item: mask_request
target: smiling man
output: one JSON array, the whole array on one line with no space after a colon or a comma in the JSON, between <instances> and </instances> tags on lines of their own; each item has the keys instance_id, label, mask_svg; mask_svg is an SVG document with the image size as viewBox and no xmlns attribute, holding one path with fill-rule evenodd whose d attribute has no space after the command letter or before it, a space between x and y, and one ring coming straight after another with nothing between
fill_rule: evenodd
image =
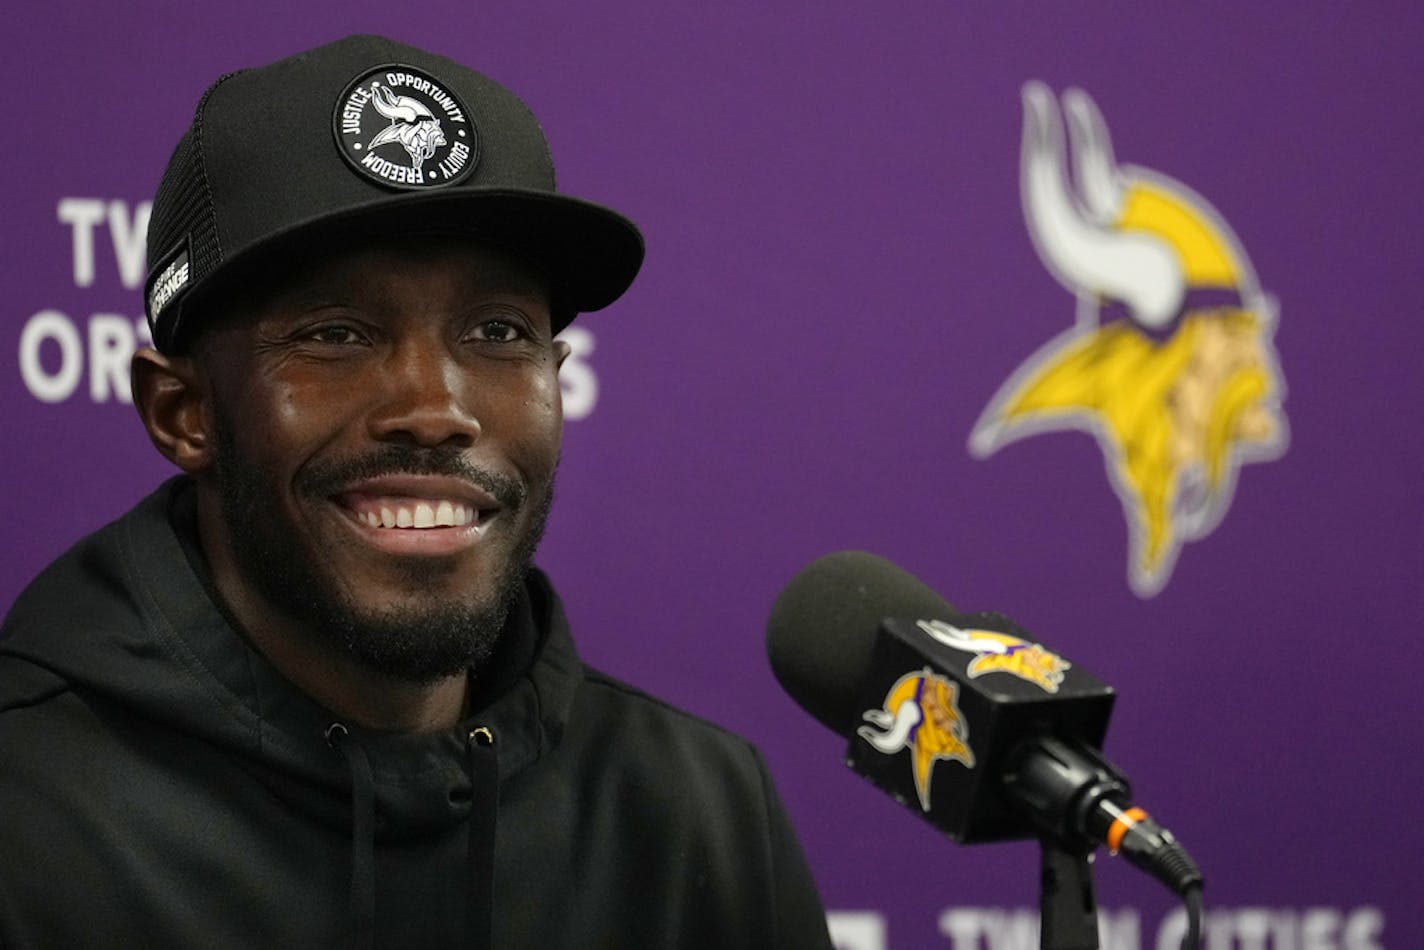
<instances>
[{"instance_id":1,"label":"smiling man","mask_svg":"<svg viewBox=\"0 0 1424 950\"><path fill-rule=\"evenodd\" d=\"M50 566L14 604L0 638L0 946L79 946L829 947L824 916L798 846L757 752L744 741L582 665L553 587L531 563L551 501L563 430L558 371L569 350L555 335L579 312L600 309L621 296L642 263L642 236L618 213L556 192L546 144L535 120L513 94L455 62L376 37L354 37L271 65L226 76L207 92L165 172L152 213L147 304L156 347L134 357L134 400L154 446L183 473Z\"/></svg>"}]
</instances>

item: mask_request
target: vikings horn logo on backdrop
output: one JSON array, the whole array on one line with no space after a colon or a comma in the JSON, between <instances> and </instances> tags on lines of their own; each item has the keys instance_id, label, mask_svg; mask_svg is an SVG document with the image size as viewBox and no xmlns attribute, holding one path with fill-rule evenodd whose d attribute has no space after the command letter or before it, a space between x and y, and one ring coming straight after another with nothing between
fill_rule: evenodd
<instances>
[{"instance_id":1,"label":"vikings horn logo on backdrop","mask_svg":"<svg viewBox=\"0 0 1424 950\"><path fill-rule=\"evenodd\" d=\"M1068 90L1061 100L1071 143L1073 179L1070 184L1058 105L1048 87L1033 81L1025 86L1021 181L1023 207L1032 240L1047 269L1077 298L1076 326L1040 348L1005 383L980 418L970 438L970 453L984 459L1009 442L1038 433L1076 429L1093 433L1103 450L1110 481L1123 505L1129 528L1129 582L1139 596L1153 596L1167 583L1183 543L1203 538L1219 523L1230 504L1241 464L1280 457L1288 440L1281 404L1285 389L1273 344L1276 316L1274 301L1262 292L1248 258L1226 223L1205 200L1177 181L1147 169L1115 163L1105 122L1092 100L1080 90Z\"/></svg>"}]
</instances>

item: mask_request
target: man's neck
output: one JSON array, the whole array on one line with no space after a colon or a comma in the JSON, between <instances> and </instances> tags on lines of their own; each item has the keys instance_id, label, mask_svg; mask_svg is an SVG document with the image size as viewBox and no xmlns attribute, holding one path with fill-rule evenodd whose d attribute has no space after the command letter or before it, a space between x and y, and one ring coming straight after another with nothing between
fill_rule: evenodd
<instances>
[{"instance_id":1,"label":"man's neck","mask_svg":"<svg viewBox=\"0 0 1424 950\"><path fill-rule=\"evenodd\" d=\"M428 683L418 684L386 677L359 666L348 655L336 654L309 636L268 623L246 621L229 600L229 604L251 644L294 686L347 722L369 730L396 733L431 732L453 727L465 716L469 685L468 676L462 673Z\"/></svg>"}]
</instances>

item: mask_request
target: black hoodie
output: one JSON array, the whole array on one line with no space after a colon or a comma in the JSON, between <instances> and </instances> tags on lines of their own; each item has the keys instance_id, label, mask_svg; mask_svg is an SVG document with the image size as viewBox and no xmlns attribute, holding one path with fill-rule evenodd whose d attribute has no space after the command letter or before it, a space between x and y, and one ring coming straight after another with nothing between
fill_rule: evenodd
<instances>
[{"instance_id":1,"label":"black hoodie","mask_svg":"<svg viewBox=\"0 0 1424 950\"><path fill-rule=\"evenodd\" d=\"M411 736L379 736L346 724L288 683L232 629L216 605L193 543L190 482L170 481L124 517L80 542L36 579L16 602L0 631L0 947L180 946L185 947L830 947L819 898L759 754L743 740L585 667L577 658L560 603L542 574L533 573L501 644L501 659L476 713L454 730Z\"/></svg>"}]
</instances>

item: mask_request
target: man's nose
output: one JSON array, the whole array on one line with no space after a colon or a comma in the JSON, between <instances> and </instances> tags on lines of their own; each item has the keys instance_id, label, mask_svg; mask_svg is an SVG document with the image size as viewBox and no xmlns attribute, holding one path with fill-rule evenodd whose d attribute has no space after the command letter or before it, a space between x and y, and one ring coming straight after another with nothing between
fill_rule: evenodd
<instances>
[{"instance_id":1,"label":"man's nose","mask_svg":"<svg viewBox=\"0 0 1424 950\"><path fill-rule=\"evenodd\" d=\"M481 426L471 399L473 386L466 371L440 343L410 343L397 348L383 366L378 382L382 397L369 419L372 437L384 441L400 441L431 447L449 442L468 447L480 438Z\"/></svg>"}]
</instances>

